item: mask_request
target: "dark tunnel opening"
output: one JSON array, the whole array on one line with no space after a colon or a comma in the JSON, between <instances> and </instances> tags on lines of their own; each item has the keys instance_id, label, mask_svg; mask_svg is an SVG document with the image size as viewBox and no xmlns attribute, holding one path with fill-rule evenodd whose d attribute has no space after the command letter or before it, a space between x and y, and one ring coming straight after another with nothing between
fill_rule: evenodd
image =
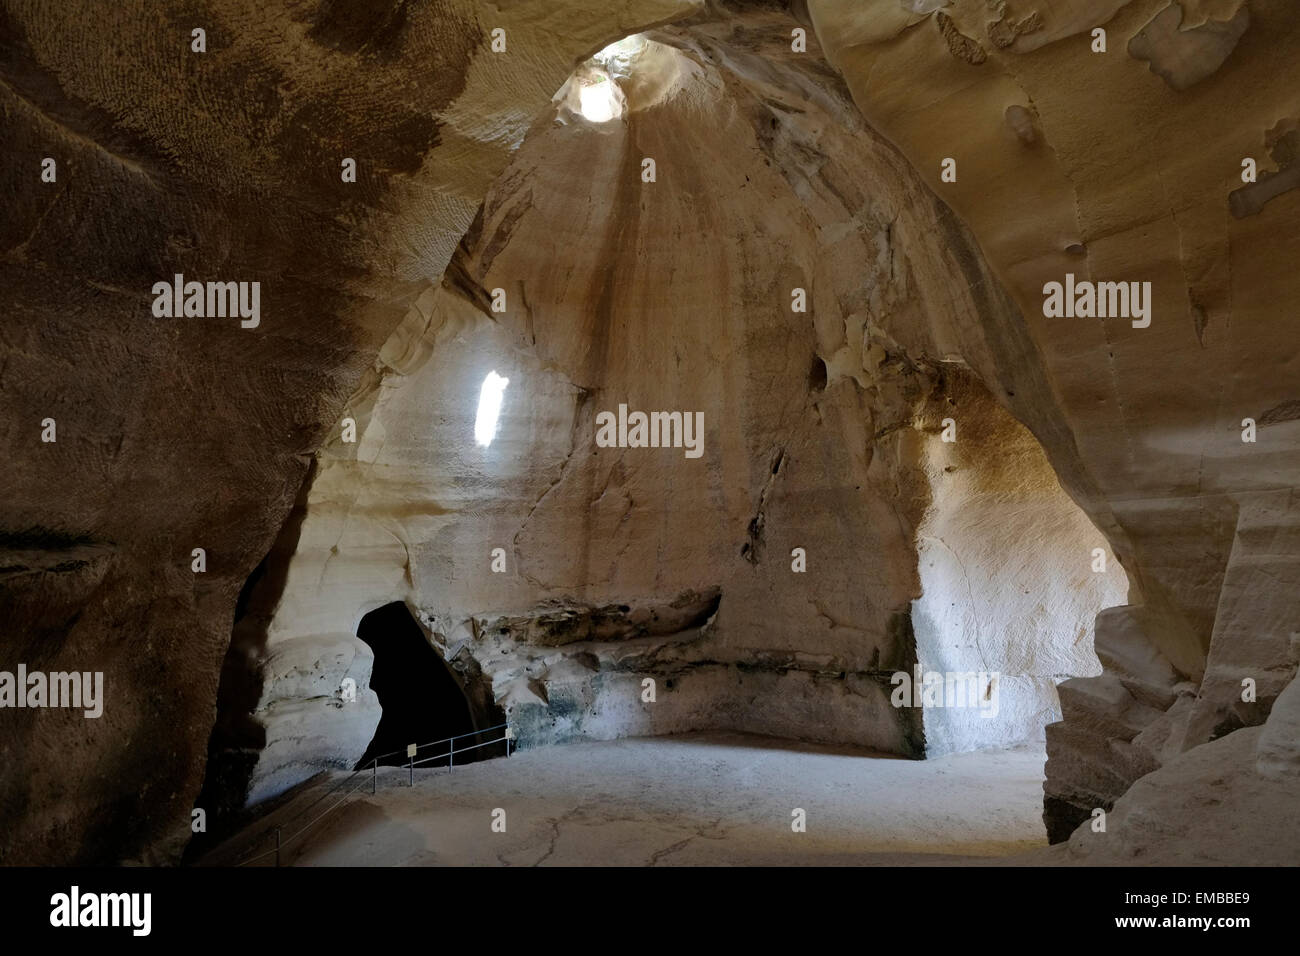
<instances>
[{"instance_id":1,"label":"dark tunnel opening","mask_svg":"<svg viewBox=\"0 0 1300 956\"><path fill-rule=\"evenodd\" d=\"M406 765L406 747L413 743L421 745L473 732L477 729L469 701L454 674L430 643L404 602L394 602L366 613L358 626L357 635L375 653L370 685L380 700L382 715L374 736L357 767L367 766L378 756L380 765ZM446 745L420 749L417 759L424 767L447 766ZM456 764L480 759L495 748L482 748L462 754L460 750L478 742L477 736L456 741ZM440 753L445 756L429 760Z\"/></svg>"}]
</instances>

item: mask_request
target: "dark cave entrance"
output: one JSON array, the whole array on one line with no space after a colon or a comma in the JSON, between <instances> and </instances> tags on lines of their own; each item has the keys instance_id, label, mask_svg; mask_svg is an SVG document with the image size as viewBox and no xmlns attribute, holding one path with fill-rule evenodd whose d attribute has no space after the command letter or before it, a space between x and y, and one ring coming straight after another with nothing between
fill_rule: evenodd
<instances>
[{"instance_id":1,"label":"dark cave entrance","mask_svg":"<svg viewBox=\"0 0 1300 956\"><path fill-rule=\"evenodd\" d=\"M430 643L405 603L398 601L367 612L358 625L357 636L373 649L374 661L370 685L378 697L383 713L373 738L357 767L369 765L376 756L393 754L379 759L380 765L405 765L407 744L425 744L477 730L471 703L456 676ZM457 741L456 764L495 755L497 748L487 747L461 754L458 750L478 742L477 737ZM424 761L446 747L422 749L417 759ZM421 764L427 767L448 765L445 757Z\"/></svg>"}]
</instances>

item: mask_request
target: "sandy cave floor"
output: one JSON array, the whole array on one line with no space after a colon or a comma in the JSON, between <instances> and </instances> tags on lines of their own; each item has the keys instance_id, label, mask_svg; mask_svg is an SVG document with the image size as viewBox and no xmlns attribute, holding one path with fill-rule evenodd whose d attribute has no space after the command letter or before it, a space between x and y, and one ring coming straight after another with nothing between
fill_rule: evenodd
<instances>
[{"instance_id":1,"label":"sandy cave floor","mask_svg":"<svg viewBox=\"0 0 1300 956\"><path fill-rule=\"evenodd\" d=\"M283 865L331 866L512 865L673 865L870 864L893 865L978 863L1047 845L1041 820L1044 753L1041 745L916 761L738 734L701 734L570 744L534 750L449 771L417 769L412 788L405 769L379 768L378 794L371 796L368 774L360 791L340 803L334 797L302 810L348 774L326 775L205 858L208 863L230 863L274 844L263 836L278 823L284 825ZM807 832L791 832L792 809L807 811ZM506 833L492 832L492 812L506 810ZM294 840L289 837L335 802L340 804ZM273 865L273 855L257 862Z\"/></svg>"}]
</instances>

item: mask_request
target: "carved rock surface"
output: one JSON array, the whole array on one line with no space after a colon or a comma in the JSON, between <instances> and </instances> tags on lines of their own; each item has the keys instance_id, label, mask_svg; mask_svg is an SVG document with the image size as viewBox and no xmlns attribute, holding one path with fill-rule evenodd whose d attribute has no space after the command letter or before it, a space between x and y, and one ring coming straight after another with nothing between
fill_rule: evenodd
<instances>
[{"instance_id":1,"label":"carved rock surface","mask_svg":"<svg viewBox=\"0 0 1300 956\"><path fill-rule=\"evenodd\" d=\"M907 754L1009 741L1054 714L1058 678L1062 719L1047 728L1046 823L1059 840L1095 807L1157 806L1195 854L1194 811L1215 759L1270 768L1241 783L1242 828L1274 826L1287 759L1263 725L1294 672L1295 477L1300 471L1295 315L1300 289L1293 66L1300 54L1300 22L1286 1L1230 0L1028 2L724 4L641 0L506 5L373 3L120 2L96 7L11 0L0 12L0 182L8 202L0 226L0 420L10 457L0 509L2 667L105 673L105 715L94 721L57 709L0 712L0 862L174 861L206 777L234 803L275 793L319 766L346 766L376 716L356 622L369 608L402 599L465 682L510 713L535 742L707 727L858 743ZM966 671L974 661L1011 674L1006 726L892 708L889 675L928 658ZM705 454L593 446L596 413L631 409L705 411ZM1044 317L1043 286L1065 277L1153 283L1152 323ZM175 276L262 283L260 327L225 318L156 319L149 290ZM641 30L658 45L619 84L626 115L595 129L575 112L573 76L605 44ZM548 631L557 608L605 620L717 589L717 611L664 634L629 620L564 643L515 639ZM472 441L477 390L491 369L510 377L498 436L486 450ZM1043 562L981 544L977 515L1022 521ZM949 597L969 558L998 593L1028 575L1030 595ZM991 441L943 447L944 419L971 433L963 408L977 408ZM1102 674L1090 660L1088 615L1109 605L1096 626ZM642 676L661 680L659 709L640 706ZM967 549L926 566L955 528ZM995 466L1002 447L1022 451L1014 478ZM1108 556L1107 578L1083 573L1095 546ZM348 676L359 686L352 711L332 695ZM206 24L208 52L188 52L194 24ZM1243 157L1260 160L1259 183L1240 181ZM808 53L791 51L792 27L808 29ZM978 617L1006 637L985 650ZM508 572L489 570L493 547L506 550ZM340 180L343 158L357 159L357 183ZM1111 52L1092 53L1091 30L1101 27ZM791 571L793 548L807 549L808 572ZM339 440L346 417L359 425L356 445ZM45 156L57 159L57 181L40 181ZM1038 607L1031 592L1067 580Z\"/></svg>"}]
</instances>

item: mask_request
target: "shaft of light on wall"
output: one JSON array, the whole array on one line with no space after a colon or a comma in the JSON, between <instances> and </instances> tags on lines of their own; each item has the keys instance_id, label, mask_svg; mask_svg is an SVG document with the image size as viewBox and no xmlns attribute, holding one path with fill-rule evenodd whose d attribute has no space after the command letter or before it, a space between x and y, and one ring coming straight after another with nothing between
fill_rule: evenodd
<instances>
[{"instance_id":1,"label":"shaft of light on wall","mask_svg":"<svg viewBox=\"0 0 1300 956\"><path fill-rule=\"evenodd\" d=\"M588 121L596 123L605 123L617 117L621 111L617 93L611 80L603 77L601 80L582 87L580 91L580 110Z\"/></svg>"},{"instance_id":2,"label":"shaft of light on wall","mask_svg":"<svg viewBox=\"0 0 1300 956\"><path fill-rule=\"evenodd\" d=\"M499 376L494 369L485 378L481 387L475 423L475 438L478 445L485 447L490 445L496 434L499 416L503 400L504 392L509 383L509 379Z\"/></svg>"}]
</instances>

